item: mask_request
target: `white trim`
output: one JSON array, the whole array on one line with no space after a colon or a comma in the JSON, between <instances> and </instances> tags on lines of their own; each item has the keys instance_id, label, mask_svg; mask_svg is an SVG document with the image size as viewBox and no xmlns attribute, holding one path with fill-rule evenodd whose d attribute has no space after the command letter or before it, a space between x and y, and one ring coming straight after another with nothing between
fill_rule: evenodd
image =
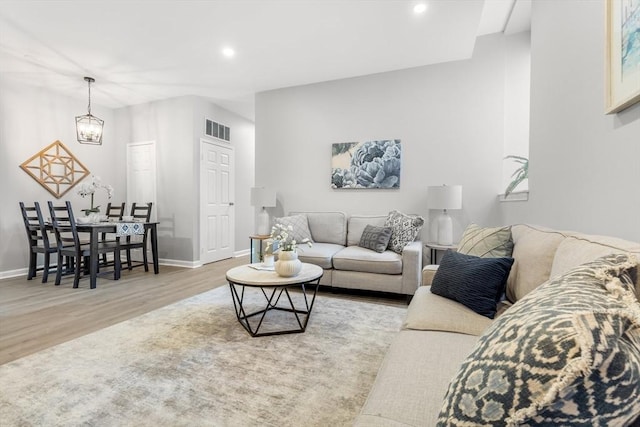
<instances>
[{"instance_id":1,"label":"white trim","mask_svg":"<svg viewBox=\"0 0 640 427\"><path fill-rule=\"evenodd\" d=\"M0 279L6 279L24 275L25 276L27 276L28 272L28 268L20 268L22 269L18 269L5 271L0 272ZM39 280L40 281L42 280L41 276L37 275L36 276Z\"/></svg>"},{"instance_id":2,"label":"white trim","mask_svg":"<svg viewBox=\"0 0 640 427\"><path fill-rule=\"evenodd\" d=\"M504 194L500 194L498 197L500 202L511 202L524 201L528 201L529 195L529 191L528 190L526 191L511 192L506 198Z\"/></svg>"},{"instance_id":3,"label":"white trim","mask_svg":"<svg viewBox=\"0 0 640 427\"><path fill-rule=\"evenodd\" d=\"M245 250L235 251L233 255L235 259L236 258L241 257L243 256L247 256L250 255L250 249L243 249Z\"/></svg>"},{"instance_id":4,"label":"white trim","mask_svg":"<svg viewBox=\"0 0 640 427\"><path fill-rule=\"evenodd\" d=\"M171 266L187 268L197 268L202 267L203 264L199 261L187 261L181 260L163 259L159 259L159 265Z\"/></svg>"}]
</instances>

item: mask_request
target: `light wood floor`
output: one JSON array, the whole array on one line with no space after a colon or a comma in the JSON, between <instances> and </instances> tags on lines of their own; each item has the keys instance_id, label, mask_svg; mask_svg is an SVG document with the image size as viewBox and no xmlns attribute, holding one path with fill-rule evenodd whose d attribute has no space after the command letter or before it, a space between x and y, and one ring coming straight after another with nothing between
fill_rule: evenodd
<instances>
[{"instance_id":1,"label":"light wood floor","mask_svg":"<svg viewBox=\"0 0 640 427\"><path fill-rule=\"evenodd\" d=\"M96 289L89 289L88 280L82 280L78 289L72 289L72 277L63 278L61 286L52 285L55 277L50 277L48 283L42 284L40 274L29 282L25 276L0 280L0 365L129 319L181 300L227 284L225 274L228 269L248 262L248 257L240 257L214 263L195 269L160 266L160 274L146 273L140 268L124 272L119 282L99 277ZM394 298L368 294L338 294L347 298L379 302L385 304L406 305L405 298Z\"/></svg>"}]
</instances>

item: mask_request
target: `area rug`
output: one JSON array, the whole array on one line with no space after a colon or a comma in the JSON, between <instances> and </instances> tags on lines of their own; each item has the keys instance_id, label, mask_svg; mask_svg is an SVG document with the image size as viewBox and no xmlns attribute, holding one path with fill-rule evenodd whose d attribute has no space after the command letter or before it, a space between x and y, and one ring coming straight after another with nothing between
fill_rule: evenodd
<instances>
[{"instance_id":1,"label":"area rug","mask_svg":"<svg viewBox=\"0 0 640 427\"><path fill-rule=\"evenodd\" d=\"M297 334L252 338L237 321L229 288L221 287L10 363L0 366L0 419L3 426L78 426L350 426L364 402L389 344L400 327L406 311L404 307L357 301L321 294L316 299L306 332ZM291 320L281 311L265 320L272 327ZM264 299L263 295L253 294L246 297L250 304L259 307Z\"/></svg>"}]
</instances>

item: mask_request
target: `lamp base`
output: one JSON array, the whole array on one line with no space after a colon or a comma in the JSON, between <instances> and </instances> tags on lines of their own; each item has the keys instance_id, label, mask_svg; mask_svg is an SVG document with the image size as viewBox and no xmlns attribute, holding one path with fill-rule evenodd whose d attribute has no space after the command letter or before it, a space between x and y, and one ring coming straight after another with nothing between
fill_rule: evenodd
<instances>
[{"instance_id":1,"label":"lamp base","mask_svg":"<svg viewBox=\"0 0 640 427\"><path fill-rule=\"evenodd\" d=\"M452 220L448 213L444 210L442 214L438 217L437 221L438 227L438 234L437 243L440 245L453 245L453 227Z\"/></svg>"},{"instance_id":2,"label":"lamp base","mask_svg":"<svg viewBox=\"0 0 640 427\"><path fill-rule=\"evenodd\" d=\"M264 206L258 215L257 220L257 235L269 235L271 232L270 222L269 215Z\"/></svg>"}]
</instances>

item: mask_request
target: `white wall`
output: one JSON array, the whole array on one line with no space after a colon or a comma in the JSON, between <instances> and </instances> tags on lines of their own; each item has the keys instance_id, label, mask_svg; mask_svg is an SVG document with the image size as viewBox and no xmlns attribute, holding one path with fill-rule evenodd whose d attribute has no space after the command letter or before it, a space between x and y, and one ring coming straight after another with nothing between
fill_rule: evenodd
<instances>
[{"instance_id":1,"label":"white wall","mask_svg":"<svg viewBox=\"0 0 640 427\"><path fill-rule=\"evenodd\" d=\"M236 214L235 251L247 250L249 246L248 236L253 228L253 210L249 203L249 189L253 185L254 155L254 132L253 123L198 97L183 97L114 110L108 109L92 103L92 113L105 121L103 146L82 145L76 142L74 116L86 113L86 94L79 94L77 99L62 96L51 90L28 86L0 79L0 183L0 256L0 277L9 276L26 271L28 260L27 242L18 203L39 201L47 218L46 202L55 198L28 175L19 168L20 164L57 139L63 142L78 159L93 173L100 176L104 184L111 184L115 189L112 202L126 201L126 143L153 140L157 141L158 195L157 214L160 224L159 250L161 259L177 261L187 265L198 265L199 239L198 195L199 173L198 148L203 132L202 122L205 115L214 117L233 128L233 138L236 149ZM90 202L82 198L73 189L57 202L70 200L76 210L88 207ZM97 191L95 203L105 207L109 200L105 191Z\"/></svg>"},{"instance_id":2,"label":"white wall","mask_svg":"<svg viewBox=\"0 0 640 427\"><path fill-rule=\"evenodd\" d=\"M232 143L235 151L236 173L236 226L234 240L236 251L249 248L248 236L253 226L253 219L249 202L249 190L253 181L253 154L254 134L253 123L200 97L184 96L120 109L116 111L118 141L124 157L126 143L153 140L157 142L158 215L159 225L159 255L161 259L187 266L199 266L199 184L200 180L199 167L200 139L204 137L204 117L219 121L232 128Z\"/></svg>"},{"instance_id":3,"label":"white wall","mask_svg":"<svg viewBox=\"0 0 640 427\"><path fill-rule=\"evenodd\" d=\"M532 2L531 57L532 64L531 79L530 188L529 202L505 203L501 206L503 223L533 222L555 228L616 236L640 242L640 103L614 115L604 115L604 7L601 2L563 0L551 2Z\"/></svg>"},{"instance_id":4,"label":"white wall","mask_svg":"<svg viewBox=\"0 0 640 427\"><path fill-rule=\"evenodd\" d=\"M118 168L122 175L126 175L126 143L156 140L157 172L157 205L155 209L160 226L158 243L159 257L164 260L181 261L188 265L198 259L197 236L198 225L197 168L193 165L198 165L193 123L194 97L186 96L123 108L115 110L117 151L119 159Z\"/></svg>"},{"instance_id":5,"label":"white wall","mask_svg":"<svg viewBox=\"0 0 640 427\"><path fill-rule=\"evenodd\" d=\"M514 155L529 158L529 150L530 92L530 70L531 66L530 49L530 32L526 31L506 37L505 74L505 119L504 152L504 156ZM512 174L521 165L511 159L504 159L503 164L503 181L502 186L503 192L512 180ZM516 187L515 191L528 191L528 179Z\"/></svg>"},{"instance_id":6,"label":"white wall","mask_svg":"<svg viewBox=\"0 0 640 427\"><path fill-rule=\"evenodd\" d=\"M0 175L0 270L0 276L11 275L12 271L25 269L28 263L27 240L18 203L22 201L29 205L36 201L40 202L44 217L49 217L47 203L50 199L60 205L69 199L78 210L90 206L90 200L81 198L76 192L77 188L71 190L59 200L46 190L30 176L21 169L19 165L56 140L60 140L92 173L101 177L103 183L112 185L115 189L114 198L123 197L126 190L124 178L119 176L112 166L116 158L113 148L114 138L114 118L111 110L92 104L92 113L105 121L102 146L83 145L76 142L75 125L75 116L86 114L86 93L81 93L78 98L65 97L45 88L39 88L12 83L0 78ZM99 190L95 196L95 204L105 207L108 202L107 192Z\"/></svg>"},{"instance_id":7,"label":"white wall","mask_svg":"<svg viewBox=\"0 0 640 427\"><path fill-rule=\"evenodd\" d=\"M249 235L253 234L254 222L253 208L250 204L250 189L254 184L255 162L255 130L254 123L203 98L197 98L194 117L195 138L199 141L201 137L208 138L203 136L204 120L207 118L222 123L231 128L231 145L234 150L235 158L235 211L235 248L236 252L249 249Z\"/></svg>"},{"instance_id":8,"label":"white wall","mask_svg":"<svg viewBox=\"0 0 640 427\"><path fill-rule=\"evenodd\" d=\"M256 183L277 189L279 207L271 209L272 216L297 210L340 210L349 213L386 213L393 209L429 216L426 200L426 190L429 185L458 184L463 185L463 211L451 212L454 219L454 238L458 238L466 225L471 221L486 225L496 224L499 220L496 196L502 189L502 167L504 124L504 106L505 38L501 34L479 38L472 59L381 74L259 93L256 97ZM400 190L334 190L330 188L330 159L332 143L397 138L402 140L403 157ZM424 227L423 240L428 236L428 228Z\"/></svg>"}]
</instances>

